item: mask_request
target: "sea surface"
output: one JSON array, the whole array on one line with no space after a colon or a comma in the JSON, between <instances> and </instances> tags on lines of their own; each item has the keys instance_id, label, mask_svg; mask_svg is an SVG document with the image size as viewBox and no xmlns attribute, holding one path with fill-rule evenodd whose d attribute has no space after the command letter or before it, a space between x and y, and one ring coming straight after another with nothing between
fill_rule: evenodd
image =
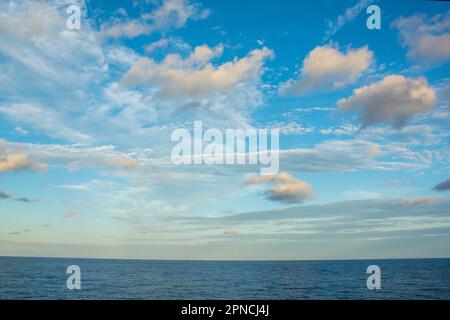
<instances>
[{"instance_id":1,"label":"sea surface","mask_svg":"<svg viewBox=\"0 0 450 320\"><path fill-rule=\"evenodd\" d=\"M450 299L450 259L357 260L321 261L226 261L176 261L45 258L0 257L0 299L245 299L365 299ZM66 270L69 265L78 265L81 270L81 290L68 290L66 284L67 277ZM366 269L369 265L378 265L381 270L381 290L368 290Z\"/></svg>"}]
</instances>

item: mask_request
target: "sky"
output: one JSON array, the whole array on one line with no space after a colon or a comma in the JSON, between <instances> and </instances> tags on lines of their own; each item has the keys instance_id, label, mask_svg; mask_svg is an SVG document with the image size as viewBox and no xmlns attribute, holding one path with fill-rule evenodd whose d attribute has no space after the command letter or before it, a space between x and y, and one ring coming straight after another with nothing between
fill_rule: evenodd
<instances>
[{"instance_id":1,"label":"sky","mask_svg":"<svg viewBox=\"0 0 450 320\"><path fill-rule=\"evenodd\" d=\"M135 0L111 1L83 0L16 1L0 0L0 256L31 256L160 259L334 259L450 257L450 3L438 1L326 0L309 1ZM178 127L193 131L194 121L223 132L227 129L279 129L279 172L262 176L258 165L182 165L171 162L172 134ZM369 29L367 8L375 3L380 9L381 29ZM76 27L73 6L80 9L80 28Z\"/></svg>"}]
</instances>

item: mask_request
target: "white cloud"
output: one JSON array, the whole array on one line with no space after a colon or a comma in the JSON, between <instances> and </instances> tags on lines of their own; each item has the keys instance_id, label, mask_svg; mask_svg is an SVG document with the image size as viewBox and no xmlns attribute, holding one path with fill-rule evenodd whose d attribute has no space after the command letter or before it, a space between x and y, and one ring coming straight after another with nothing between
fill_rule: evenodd
<instances>
[{"instance_id":1,"label":"white cloud","mask_svg":"<svg viewBox=\"0 0 450 320\"><path fill-rule=\"evenodd\" d=\"M333 107L306 107L304 108L296 108L295 111L298 112L304 113L305 112L310 112L327 111L333 111L336 109Z\"/></svg>"},{"instance_id":2,"label":"white cloud","mask_svg":"<svg viewBox=\"0 0 450 320\"><path fill-rule=\"evenodd\" d=\"M294 123L292 123L279 127L280 131L281 134L286 135L298 135L309 134L314 133L315 129L314 127L303 127L299 125Z\"/></svg>"},{"instance_id":3,"label":"white cloud","mask_svg":"<svg viewBox=\"0 0 450 320\"><path fill-rule=\"evenodd\" d=\"M60 138L74 142L82 142L86 143L93 140L89 135L79 132L66 126L63 118L56 112L49 108L37 104L27 103L14 103L9 105L0 105L0 113L8 117L11 121L27 125L27 126L32 127L44 133L49 137Z\"/></svg>"},{"instance_id":4,"label":"white cloud","mask_svg":"<svg viewBox=\"0 0 450 320\"><path fill-rule=\"evenodd\" d=\"M55 166L63 166L70 170L75 170L81 168L98 168L121 169L130 169L137 168L141 165L155 165L159 162L155 159L150 157L152 150L147 148L131 149L126 152L117 151L114 146L108 145L93 147L78 145L46 144L13 143L9 141L8 145L9 149L9 153L26 153L32 158L41 161L45 161L48 165Z\"/></svg>"},{"instance_id":5,"label":"white cloud","mask_svg":"<svg viewBox=\"0 0 450 320\"><path fill-rule=\"evenodd\" d=\"M193 166L188 168L173 165L169 157L162 157L155 155L151 149L130 149L122 151L112 146L107 145L95 147L90 147L78 145L36 144L14 143L9 142L10 153L27 153L32 158L46 163L51 166L65 167L69 170L75 170L81 168L95 168L130 178L153 181L162 179L174 181L192 179L202 180L203 175L207 181L215 181L218 170L223 173L224 178L239 175L257 170L256 166L204 167L201 175ZM373 142L361 140L329 140L320 143L310 148L303 148L280 150L280 168L285 171L296 172L342 172L364 170L415 170L427 168L431 163L431 154L427 152L412 151L402 144L378 144Z\"/></svg>"},{"instance_id":6,"label":"white cloud","mask_svg":"<svg viewBox=\"0 0 450 320\"><path fill-rule=\"evenodd\" d=\"M14 129L17 134L26 136L27 134L28 136L29 132L21 127L17 127Z\"/></svg>"},{"instance_id":7,"label":"white cloud","mask_svg":"<svg viewBox=\"0 0 450 320\"><path fill-rule=\"evenodd\" d=\"M250 112L263 103L263 93L260 87L262 74L265 70L265 62L273 56L273 52L267 48L253 50L243 57L217 63L212 61L223 53L223 45L212 47L202 45L196 47L188 54L168 54L160 62L148 57L143 57L136 62L122 79L119 86L115 86L110 90L113 96L121 92L128 92L140 97L140 103L133 103L133 106L141 105L133 111L128 105L122 112L115 112L117 120L114 126L121 126L124 130L134 129L133 133L142 135L141 141L144 140L148 143L152 128L136 130L139 126L157 123L162 126L167 125L172 126L176 123L181 123L185 125L197 119L202 119L205 126L220 128L249 128ZM103 112L106 117L110 115L109 109L117 103L117 99L108 99ZM145 114L155 116L147 121L143 121ZM160 140L160 131L155 140ZM127 137L128 144L131 140Z\"/></svg>"},{"instance_id":8,"label":"white cloud","mask_svg":"<svg viewBox=\"0 0 450 320\"><path fill-rule=\"evenodd\" d=\"M351 124L344 124L339 127L335 128L334 127L330 128L325 128L320 130L320 133L326 135L334 135L338 136L347 135L352 135L358 132L359 128Z\"/></svg>"},{"instance_id":9,"label":"white cloud","mask_svg":"<svg viewBox=\"0 0 450 320\"><path fill-rule=\"evenodd\" d=\"M102 50L96 38L95 34L87 23L77 33L66 29L65 6L58 6L61 2L50 1L46 2L25 0L18 2L0 2L0 52L7 57L11 57L4 66L1 62L2 68L9 78L5 83L1 83L3 90L10 88L16 81L20 81L23 87L19 93L24 96L29 95L30 88L37 88L48 91L48 87L52 85L54 89L59 89L61 96L69 86L73 91L82 90L103 78L106 67Z\"/></svg>"},{"instance_id":10,"label":"white cloud","mask_svg":"<svg viewBox=\"0 0 450 320\"><path fill-rule=\"evenodd\" d=\"M304 60L299 79L291 79L280 86L280 92L289 94L300 95L310 94L315 91L331 91L345 86L354 83L360 76L372 64L373 54L366 46L358 49L349 49L345 54L337 48L327 45L325 46L319 46L313 49Z\"/></svg>"},{"instance_id":11,"label":"white cloud","mask_svg":"<svg viewBox=\"0 0 450 320\"><path fill-rule=\"evenodd\" d=\"M382 156L380 145L371 142L359 140L348 140L344 141L330 140L318 144L311 148L301 148L289 150L284 150L280 152L280 168L291 171L302 172L341 172L350 171L367 168L373 168L377 166L384 167L376 161L376 158Z\"/></svg>"},{"instance_id":12,"label":"white cloud","mask_svg":"<svg viewBox=\"0 0 450 320\"><path fill-rule=\"evenodd\" d=\"M72 184L68 185L60 185L56 187L69 190L80 191L85 191L89 190L89 187L87 185L79 184Z\"/></svg>"},{"instance_id":13,"label":"white cloud","mask_svg":"<svg viewBox=\"0 0 450 320\"><path fill-rule=\"evenodd\" d=\"M404 145L413 146L421 146L442 145L442 142L446 140L450 135L448 131L436 125L419 124L417 125L409 125L398 129L382 126L375 126L358 132L361 138L368 139L372 141L391 141L391 143L398 141Z\"/></svg>"},{"instance_id":14,"label":"white cloud","mask_svg":"<svg viewBox=\"0 0 450 320\"><path fill-rule=\"evenodd\" d=\"M265 60L273 56L273 52L267 48L257 49L250 52L246 57L232 61L224 63L216 67L210 63L210 60L218 56L222 53L223 47L219 46L212 48L205 45L196 47L192 53L185 59L176 54L169 55L160 63L146 57L142 58L128 71L123 80L124 84L130 86L140 85L157 86L160 95L167 96L192 96L196 97L209 96L217 92L223 92L237 86L239 84L248 81L257 81L262 72L262 68Z\"/></svg>"},{"instance_id":15,"label":"white cloud","mask_svg":"<svg viewBox=\"0 0 450 320\"><path fill-rule=\"evenodd\" d=\"M400 128L406 125L416 114L430 111L435 101L436 97L435 90L429 86L425 78L419 78L413 79L398 75L390 75L378 82L370 85L355 89L352 96L338 101L339 110L344 111L360 111L360 117L363 127L378 123L389 123L396 128Z\"/></svg>"},{"instance_id":16,"label":"white cloud","mask_svg":"<svg viewBox=\"0 0 450 320\"><path fill-rule=\"evenodd\" d=\"M62 142L103 145L114 144L126 148L151 146L162 152L166 151L173 126L201 118L205 125L224 128L249 127L250 111L262 104L263 94L260 87L265 60L274 54L267 47L253 51L244 57L217 64L210 62L222 53L223 45L214 47L200 46L191 51L185 50L176 50L180 55L169 54L159 62L149 59L157 68L158 73L142 76L151 82L131 88L119 84L125 73L142 62L143 58L131 49L113 42L105 43L86 16L83 20L82 29L76 32L66 30L65 6L58 6L59 1L31 1L25 0L13 4L0 2L0 28L6 32L0 34L0 54L5 58L0 61L0 96L5 97L0 106L0 117L9 121L15 126L33 130L33 136L42 135ZM185 2L173 2L175 7ZM178 89L174 84L185 86Z\"/></svg>"},{"instance_id":17,"label":"white cloud","mask_svg":"<svg viewBox=\"0 0 450 320\"><path fill-rule=\"evenodd\" d=\"M114 20L102 25L101 28L101 35L114 38L126 37L127 38L132 38L136 37L140 35L147 35L151 33L151 29L149 25L141 20L135 20L131 19L126 21L118 20Z\"/></svg>"},{"instance_id":18,"label":"white cloud","mask_svg":"<svg viewBox=\"0 0 450 320\"><path fill-rule=\"evenodd\" d=\"M337 32L346 24L352 21L364 10L371 4L373 4L374 0L359 0L354 6L347 8L343 14L339 15L335 21L327 21L328 27L324 37L324 41L328 40L331 37Z\"/></svg>"},{"instance_id":19,"label":"white cloud","mask_svg":"<svg viewBox=\"0 0 450 320\"><path fill-rule=\"evenodd\" d=\"M421 170L431 167L433 156L431 152L427 150L413 150L401 143L388 142L376 143L369 140L359 139L353 139L351 140L327 140L317 144L309 148L299 148L287 150L280 150L280 169L285 171L294 172L344 172L366 170L380 170L384 171L403 170Z\"/></svg>"},{"instance_id":20,"label":"white cloud","mask_svg":"<svg viewBox=\"0 0 450 320\"><path fill-rule=\"evenodd\" d=\"M274 122L272 123L268 123L260 126L263 126L269 128L267 129L274 128L279 129L280 134L285 135L302 135L311 134L315 132L315 128L313 127L304 127L294 122Z\"/></svg>"},{"instance_id":21,"label":"white cloud","mask_svg":"<svg viewBox=\"0 0 450 320\"><path fill-rule=\"evenodd\" d=\"M209 14L208 9L202 9L199 4L188 0L163 0L160 5L151 12L142 14L138 19L129 19L123 20L123 17L109 21L101 25L101 34L108 37L119 38L121 37L132 38L142 35L148 35L157 31L164 32L174 29L178 29L184 27L189 19L196 20L205 19Z\"/></svg>"},{"instance_id":22,"label":"white cloud","mask_svg":"<svg viewBox=\"0 0 450 320\"><path fill-rule=\"evenodd\" d=\"M191 46L180 38L172 37L167 37L161 39L154 42L152 42L145 46L145 48L146 52L151 53L152 53L159 50L166 49L169 51L174 52L186 52L191 50Z\"/></svg>"},{"instance_id":23,"label":"white cloud","mask_svg":"<svg viewBox=\"0 0 450 320\"><path fill-rule=\"evenodd\" d=\"M434 64L444 63L450 59L450 10L448 12L431 16L423 14L418 14L407 17L400 17L393 22L393 26L399 30L402 45L408 49L407 56L411 60L423 63Z\"/></svg>"},{"instance_id":24,"label":"white cloud","mask_svg":"<svg viewBox=\"0 0 450 320\"><path fill-rule=\"evenodd\" d=\"M190 19L196 20L201 19L205 19L209 14L209 10L201 8L200 4L186 0L163 0L162 5L155 10L151 14L150 12L150 17L153 22L155 29L160 30L166 30L174 28L182 28L186 23Z\"/></svg>"},{"instance_id":25,"label":"white cloud","mask_svg":"<svg viewBox=\"0 0 450 320\"><path fill-rule=\"evenodd\" d=\"M73 128L80 125L73 114L80 115L86 113L100 84L108 75L108 67L103 49L94 32L88 22L84 23L82 29L75 32L66 29L65 1L29 1L25 0L17 2L0 2L0 55L3 57L0 62L2 73L0 77L0 96L5 97L0 106L0 115L15 123L36 129L37 133L43 133L50 137L83 143L91 141L90 136Z\"/></svg>"}]
</instances>

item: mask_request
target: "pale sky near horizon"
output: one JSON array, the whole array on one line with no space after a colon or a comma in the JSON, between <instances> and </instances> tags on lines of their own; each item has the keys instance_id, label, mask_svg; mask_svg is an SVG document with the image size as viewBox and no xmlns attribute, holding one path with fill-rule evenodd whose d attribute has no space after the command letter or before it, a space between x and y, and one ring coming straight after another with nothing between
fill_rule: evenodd
<instances>
[{"instance_id":1,"label":"pale sky near horizon","mask_svg":"<svg viewBox=\"0 0 450 320\"><path fill-rule=\"evenodd\" d=\"M115 1L79 0L18 1L0 0L0 255L170 259L316 259L450 257L450 3L434 1L332 0L307 1L137 0ZM171 160L171 133L178 128L193 129L194 121L201 120L205 129L280 129L279 173L262 177L258 165L175 165ZM381 30L368 30L366 7L374 4L381 8ZM81 30L68 30L66 9L74 3L81 9Z\"/></svg>"}]
</instances>

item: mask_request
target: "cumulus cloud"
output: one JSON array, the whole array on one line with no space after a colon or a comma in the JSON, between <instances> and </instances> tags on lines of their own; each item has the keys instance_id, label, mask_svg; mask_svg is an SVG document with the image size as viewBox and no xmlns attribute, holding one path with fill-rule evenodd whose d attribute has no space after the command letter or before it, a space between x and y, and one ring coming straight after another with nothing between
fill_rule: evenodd
<instances>
[{"instance_id":1,"label":"cumulus cloud","mask_svg":"<svg viewBox=\"0 0 450 320\"><path fill-rule=\"evenodd\" d=\"M256 49L252 51L245 57L224 63L218 66L214 66L210 61L221 54L224 48L220 45L212 49L206 45L202 45L195 48L193 52L185 59L176 54L167 55L163 61L159 63L149 58L144 57L137 61L124 77L123 84L130 86L143 85L156 86L160 94L164 96L193 96L197 97L208 96L215 92L223 92L232 88L241 83L252 80L257 80L261 74L263 65L265 60L273 56L273 52L269 48Z\"/></svg>"},{"instance_id":2,"label":"cumulus cloud","mask_svg":"<svg viewBox=\"0 0 450 320\"><path fill-rule=\"evenodd\" d=\"M270 189L265 192L266 196L269 200L281 202L289 204L300 204L307 200L311 200L315 198L315 196L311 186L307 182L298 180L283 171L282 173L272 175L267 175L250 177L244 181L244 184L254 184L275 183Z\"/></svg>"},{"instance_id":3,"label":"cumulus cloud","mask_svg":"<svg viewBox=\"0 0 450 320\"><path fill-rule=\"evenodd\" d=\"M283 202L291 204L295 203L300 204L306 200L310 200L314 199L314 194L310 185L303 181L295 181L293 182L276 184L273 188L269 190L267 195L270 200Z\"/></svg>"},{"instance_id":4,"label":"cumulus cloud","mask_svg":"<svg viewBox=\"0 0 450 320\"><path fill-rule=\"evenodd\" d=\"M400 17L393 22L393 26L399 30L400 37L402 45L408 49L407 56L411 60L423 63L434 64L444 63L450 59L450 11L445 13L434 15L418 14L407 17Z\"/></svg>"},{"instance_id":5,"label":"cumulus cloud","mask_svg":"<svg viewBox=\"0 0 450 320\"><path fill-rule=\"evenodd\" d=\"M450 189L450 179L448 179L436 185L433 189L433 190L438 191L449 191Z\"/></svg>"},{"instance_id":6,"label":"cumulus cloud","mask_svg":"<svg viewBox=\"0 0 450 320\"><path fill-rule=\"evenodd\" d=\"M64 214L64 218L69 218L79 215L79 212L77 211L71 210L73 211L69 211Z\"/></svg>"},{"instance_id":7,"label":"cumulus cloud","mask_svg":"<svg viewBox=\"0 0 450 320\"><path fill-rule=\"evenodd\" d=\"M186 0L163 0L158 7L151 12L142 14L138 19L114 19L103 24L100 28L102 34L109 37L117 38L121 37L132 38L142 35L148 35L157 31L163 32L184 27L189 19L194 20L204 19L209 15L209 11L203 8L197 3Z\"/></svg>"},{"instance_id":8,"label":"cumulus cloud","mask_svg":"<svg viewBox=\"0 0 450 320\"><path fill-rule=\"evenodd\" d=\"M339 111L359 111L362 124L365 127L378 123L389 123L395 128L400 128L406 125L416 114L423 113L430 111L436 99L436 94L434 89L429 86L425 78L409 78L399 75L391 75L385 77L379 82L359 88L354 90L352 96L338 101Z\"/></svg>"},{"instance_id":9,"label":"cumulus cloud","mask_svg":"<svg viewBox=\"0 0 450 320\"><path fill-rule=\"evenodd\" d=\"M0 174L4 172L11 171L27 170L40 171L44 171L48 168L45 164L41 163L30 158L27 154L23 153L11 153L6 150L6 142L0 139Z\"/></svg>"},{"instance_id":10,"label":"cumulus cloud","mask_svg":"<svg viewBox=\"0 0 450 320\"><path fill-rule=\"evenodd\" d=\"M262 104L264 95L261 89L261 75L264 70L263 62L259 63L268 52L262 49L246 56L212 64L211 60L218 57L224 48L220 45L215 47L199 46L195 50L185 43L168 44L166 52L178 52L179 56L171 54L156 60L148 59L157 66L156 71L150 68L150 74L137 78L139 86L122 86L124 74L135 66L144 65L145 72L151 64L142 61L140 55L116 41L104 41L94 24L94 20L84 16L82 28L76 32L67 30L65 7L59 0L40 1L24 0L13 3L0 1L0 29L4 31L0 33L0 70L0 96L5 97L0 104L0 117L5 118L12 125L49 138L55 143L69 142L84 145L103 145L112 144L123 148L153 146L162 153L166 153L172 125L200 119L208 126L226 128L249 127L251 111ZM160 17L167 13L176 11L180 4L187 5L188 1L168 2L160 13L147 12L148 17ZM198 17L204 16L204 10L189 2L193 6L188 12L197 8ZM164 41L156 46L167 45ZM121 21L128 18L122 14ZM181 61L177 66L176 57ZM160 39L168 39L164 34Z\"/></svg>"},{"instance_id":11,"label":"cumulus cloud","mask_svg":"<svg viewBox=\"0 0 450 320\"><path fill-rule=\"evenodd\" d=\"M338 51L340 49L329 45L324 46L318 46L312 50L304 60L299 79L291 79L280 86L280 92L289 94L300 95L308 94L314 91L328 91L337 89L345 86L354 83L367 68L372 64L373 54L366 46L358 49L350 49L345 52Z\"/></svg>"}]
</instances>

